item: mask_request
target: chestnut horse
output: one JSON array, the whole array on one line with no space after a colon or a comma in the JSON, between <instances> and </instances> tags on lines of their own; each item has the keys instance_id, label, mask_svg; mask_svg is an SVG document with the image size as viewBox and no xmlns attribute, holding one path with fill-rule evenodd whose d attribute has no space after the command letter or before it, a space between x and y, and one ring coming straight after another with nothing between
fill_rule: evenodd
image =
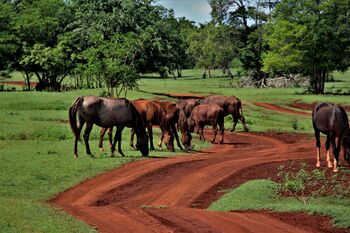
<instances>
[{"instance_id":1,"label":"chestnut horse","mask_svg":"<svg viewBox=\"0 0 350 233\"><path fill-rule=\"evenodd\" d=\"M326 144L325 144L327 152L327 164L329 168L333 167L333 171L336 172L338 171L337 165L340 151L342 143L343 141L344 158L350 165L350 150L349 135L350 135L348 118L344 108L335 104L327 103L320 103L313 109L312 116L312 120L313 126L315 133L317 152L317 158L316 167L320 167L320 132L327 135ZM334 157L334 164L331 163L329 150L330 148L330 144L332 144L333 153Z\"/></svg>"},{"instance_id":2,"label":"chestnut horse","mask_svg":"<svg viewBox=\"0 0 350 233\"><path fill-rule=\"evenodd\" d=\"M138 99L133 101L132 102L140 114L142 118L147 129L150 141L150 149L154 151L152 125L159 125L160 129L161 129L163 138L168 150L174 152L174 136L169 123L168 123L166 118L166 114L162 107L154 101L142 99ZM133 146L133 141L134 133L132 129L131 133L130 146L134 147Z\"/></svg>"},{"instance_id":3,"label":"chestnut horse","mask_svg":"<svg viewBox=\"0 0 350 233\"><path fill-rule=\"evenodd\" d=\"M183 149L179 140L178 134L176 128L176 124L178 123L179 111L179 110L176 104L172 102L162 101L152 101L160 105L163 109L166 115L166 119L170 126L176 140L178 148L179 147L182 151ZM162 132L161 138L158 145L160 147L162 146L162 142L164 137L164 135Z\"/></svg>"},{"instance_id":4,"label":"chestnut horse","mask_svg":"<svg viewBox=\"0 0 350 233\"><path fill-rule=\"evenodd\" d=\"M121 149L121 138L124 127L135 128L137 136L137 146L140 150L143 156L148 156L149 151L148 146L148 137L146 133L143 121L140 114L131 102L126 99L112 99L93 96L81 96L76 99L69 109L69 122L72 130L75 136L74 151L74 155L78 158L77 147L77 143L80 138L80 133L84 124L86 123L85 131L83 135L87 154L93 156L90 150L89 141L89 136L94 123L95 124L101 127L106 128L116 126L117 130L115 135L113 144L111 146L111 155L113 158L116 144L118 140L118 151L123 157L124 155ZM78 123L77 120L77 115L78 117Z\"/></svg>"},{"instance_id":5,"label":"chestnut horse","mask_svg":"<svg viewBox=\"0 0 350 233\"><path fill-rule=\"evenodd\" d=\"M225 116L231 114L233 121L231 132L233 132L239 120L242 122L245 131L248 131L248 127L246 126L245 119L243 115L241 100L234 96L211 95L204 98L200 100L200 104L216 104L220 106L224 111Z\"/></svg>"},{"instance_id":6,"label":"chestnut horse","mask_svg":"<svg viewBox=\"0 0 350 233\"><path fill-rule=\"evenodd\" d=\"M204 134L203 133L204 125L211 125L212 127L212 131L213 137L211 143L214 143L215 141L218 129L217 130L217 126L218 124L220 129L221 135L221 139L219 143L223 143L224 139L224 110L219 106L215 104L203 104L196 106L192 111L190 117L188 121L188 124L190 132L194 132L194 129L197 128L199 132L200 138L200 140L205 140Z\"/></svg>"}]
</instances>

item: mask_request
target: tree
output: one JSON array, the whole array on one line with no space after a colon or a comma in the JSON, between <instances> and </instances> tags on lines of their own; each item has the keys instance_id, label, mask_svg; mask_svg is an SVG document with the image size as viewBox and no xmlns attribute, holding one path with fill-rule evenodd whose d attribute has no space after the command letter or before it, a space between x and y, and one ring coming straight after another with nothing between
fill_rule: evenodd
<instances>
[{"instance_id":1,"label":"tree","mask_svg":"<svg viewBox=\"0 0 350 233\"><path fill-rule=\"evenodd\" d=\"M205 72L202 76L206 77L206 71L208 71L208 77L211 78L211 72L210 72L212 68L222 68L229 76L231 78L233 77L229 69L231 63L233 59L237 56L237 52L238 48L236 44L231 42L238 37L235 31L225 25L221 25L207 24L196 30L192 32L188 39L190 44L189 47L189 51L192 56L196 58L196 62L197 66L205 68Z\"/></svg>"},{"instance_id":2,"label":"tree","mask_svg":"<svg viewBox=\"0 0 350 233\"><path fill-rule=\"evenodd\" d=\"M281 72L282 69L286 73L298 73L306 75L310 77L311 88L315 94L323 94L325 81L328 74L334 70L344 71L350 66L350 28L349 26L350 2L346 0L285 0L278 4L274 15L274 19L268 27L270 31L265 38L271 49L264 58L265 70L272 72Z\"/></svg>"},{"instance_id":3,"label":"tree","mask_svg":"<svg viewBox=\"0 0 350 233\"><path fill-rule=\"evenodd\" d=\"M258 79L262 76L261 72L262 64L261 56L267 48L263 46L263 37L264 31L262 26L267 23L271 9L275 6L276 1L266 0L251 1L247 0L208 0L212 8L211 16L212 14L212 21L216 24L223 24L229 26L233 31L237 31L239 36L237 41L237 37L233 37L231 41L234 44L239 47L238 57L243 62L243 67L247 70L252 71L253 78Z\"/></svg>"}]
</instances>

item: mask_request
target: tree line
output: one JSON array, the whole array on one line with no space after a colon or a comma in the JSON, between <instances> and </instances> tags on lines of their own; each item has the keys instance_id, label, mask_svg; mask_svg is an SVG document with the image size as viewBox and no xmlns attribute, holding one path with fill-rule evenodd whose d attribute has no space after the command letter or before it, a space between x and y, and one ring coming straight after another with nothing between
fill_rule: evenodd
<instances>
[{"instance_id":1,"label":"tree line","mask_svg":"<svg viewBox=\"0 0 350 233\"><path fill-rule=\"evenodd\" d=\"M163 7L151 0L0 0L0 70L22 72L28 83L34 75L39 81L35 90L60 90L63 81L69 76L78 88L106 87L109 94L118 96L137 86L137 81L144 73L157 73L162 77L181 77L181 70L197 66L205 69L203 76L210 78L212 68L221 68L229 77L234 78L229 68L234 65L240 67L255 80L263 83L266 77L285 76L300 74L310 77L311 91L323 95L325 80L332 71L346 71L350 64L350 1L343 0L208 0L211 7L212 21L198 26L184 18L174 18L174 12Z\"/></svg>"}]
</instances>

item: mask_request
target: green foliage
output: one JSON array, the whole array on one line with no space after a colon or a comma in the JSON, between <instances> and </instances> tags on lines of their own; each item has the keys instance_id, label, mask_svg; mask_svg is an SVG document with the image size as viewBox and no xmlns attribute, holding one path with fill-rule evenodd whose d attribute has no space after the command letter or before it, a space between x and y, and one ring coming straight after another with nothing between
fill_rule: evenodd
<instances>
[{"instance_id":1,"label":"green foliage","mask_svg":"<svg viewBox=\"0 0 350 233\"><path fill-rule=\"evenodd\" d=\"M277 195L279 184L270 180L252 180L243 184L237 188L228 192L220 199L212 204L209 208L211 210L220 211L255 210L271 210L279 212L304 212L312 214L312 215L317 214L330 216L332 219L332 223L336 226L346 228L350 227L349 208L350 203L348 198L322 197L313 198L307 206L294 198L282 198Z\"/></svg>"},{"instance_id":2,"label":"green foliage","mask_svg":"<svg viewBox=\"0 0 350 233\"><path fill-rule=\"evenodd\" d=\"M285 74L294 73L299 73L310 76L311 84L314 93L319 94L324 94L324 85L327 74L336 70L344 71L349 67L350 63L350 39L348 35L350 32L348 15L350 10L350 6L349 1L343 0L320 1L312 0L300 0L296 1L292 0L284 0L279 3L274 14L274 20L268 25L269 32L266 36L266 40L271 50L266 53L264 60L265 70Z\"/></svg>"},{"instance_id":3,"label":"green foliage","mask_svg":"<svg viewBox=\"0 0 350 233\"><path fill-rule=\"evenodd\" d=\"M316 196L333 196L347 198L350 194L350 189L344 182L345 174L339 179L340 174L335 174L329 179L325 174L324 170L315 169L310 171L306 169L306 164L301 162L300 166L300 170L294 172L290 167L280 166L278 176L282 178L279 191L281 193L287 193L292 196L305 205L309 204L310 199Z\"/></svg>"}]
</instances>

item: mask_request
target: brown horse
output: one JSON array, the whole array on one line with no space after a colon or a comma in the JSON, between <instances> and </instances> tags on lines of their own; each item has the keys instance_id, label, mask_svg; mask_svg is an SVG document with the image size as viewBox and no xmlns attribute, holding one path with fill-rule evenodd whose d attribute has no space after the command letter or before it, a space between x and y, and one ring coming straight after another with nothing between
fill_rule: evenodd
<instances>
[{"instance_id":1,"label":"brown horse","mask_svg":"<svg viewBox=\"0 0 350 233\"><path fill-rule=\"evenodd\" d=\"M223 143L224 139L224 110L219 106L215 104L202 104L197 106L192 110L188 123L190 132L193 132L196 127L199 130L200 140L205 140L203 132L204 126L205 125L210 125L212 126L212 130L213 138L211 142L212 143L216 142L215 141L218 129L217 130L217 126L218 124L220 129L221 135L221 139L220 144Z\"/></svg>"},{"instance_id":2,"label":"brown horse","mask_svg":"<svg viewBox=\"0 0 350 233\"><path fill-rule=\"evenodd\" d=\"M69 109L69 122L75 136L74 151L75 156L78 157L77 148L77 143L80 138L80 133L84 124L86 123L84 135L84 140L86 149L86 153L94 157L91 153L88 139L94 123L95 124L104 128L110 128L116 125L117 129L111 149L111 155L113 158L116 144L118 140L118 151L123 157L124 155L121 149L121 138L124 127L134 128L136 130L137 138L137 146L140 150L143 156L148 156L149 151L148 146L148 137L146 133L143 121L139 113L131 102L126 99L111 99L92 96L82 96L77 98ZM77 122L77 115L78 117L78 125Z\"/></svg>"},{"instance_id":3,"label":"brown horse","mask_svg":"<svg viewBox=\"0 0 350 233\"><path fill-rule=\"evenodd\" d=\"M176 128L176 124L178 123L179 111L179 110L176 104L172 102L164 101L152 101L160 105L163 109L166 115L166 119L171 128L177 143L177 145L182 151L183 149L179 140L178 134ZM162 146L162 142L164 137L164 135L162 132L161 138L158 145L160 147Z\"/></svg>"},{"instance_id":4,"label":"brown horse","mask_svg":"<svg viewBox=\"0 0 350 233\"><path fill-rule=\"evenodd\" d=\"M161 129L164 142L167 146L168 150L174 152L174 135L168 122L166 116L166 114L161 106L155 102L150 100L140 99L132 102L138 111L140 113L145 125L147 128L150 140L150 150L154 150L153 140L152 125L159 125L160 129ZM133 138L134 134L133 129L131 133L130 146L134 147L133 146Z\"/></svg>"},{"instance_id":5,"label":"brown horse","mask_svg":"<svg viewBox=\"0 0 350 233\"><path fill-rule=\"evenodd\" d=\"M245 119L243 115L241 100L234 96L228 96L215 95L211 95L200 100L200 104L216 104L220 106L224 111L225 116L231 114L231 115L233 119L233 123L231 131L232 132L234 131L238 121L238 118L242 123L245 131L248 131L248 127L246 126Z\"/></svg>"},{"instance_id":6,"label":"brown horse","mask_svg":"<svg viewBox=\"0 0 350 233\"><path fill-rule=\"evenodd\" d=\"M327 158L327 163L329 168L333 167L333 171L335 172L339 171L337 167L340 149L343 141L344 158L350 165L350 150L349 135L350 135L348 118L344 108L335 104L325 103L321 103L316 106L313 110L312 115L312 120L313 126L315 133L317 152L317 158L316 167L320 167L320 131L327 136L326 142ZM334 156L334 164L331 163L329 150L330 148L330 143L332 143L333 152Z\"/></svg>"},{"instance_id":7,"label":"brown horse","mask_svg":"<svg viewBox=\"0 0 350 233\"><path fill-rule=\"evenodd\" d=\"M184 145L186 150L191 150L191 142L192 138L188 125L188 120L194 107L195 107L200 104L199 103L199 99L184 99L186 100L181 100L176 103L177 106L179 110L178 116L179 114L178 121L178 130L180 130L181 134L182 134L181 139L182 144Z\"/></svg>"}]
</instances>

